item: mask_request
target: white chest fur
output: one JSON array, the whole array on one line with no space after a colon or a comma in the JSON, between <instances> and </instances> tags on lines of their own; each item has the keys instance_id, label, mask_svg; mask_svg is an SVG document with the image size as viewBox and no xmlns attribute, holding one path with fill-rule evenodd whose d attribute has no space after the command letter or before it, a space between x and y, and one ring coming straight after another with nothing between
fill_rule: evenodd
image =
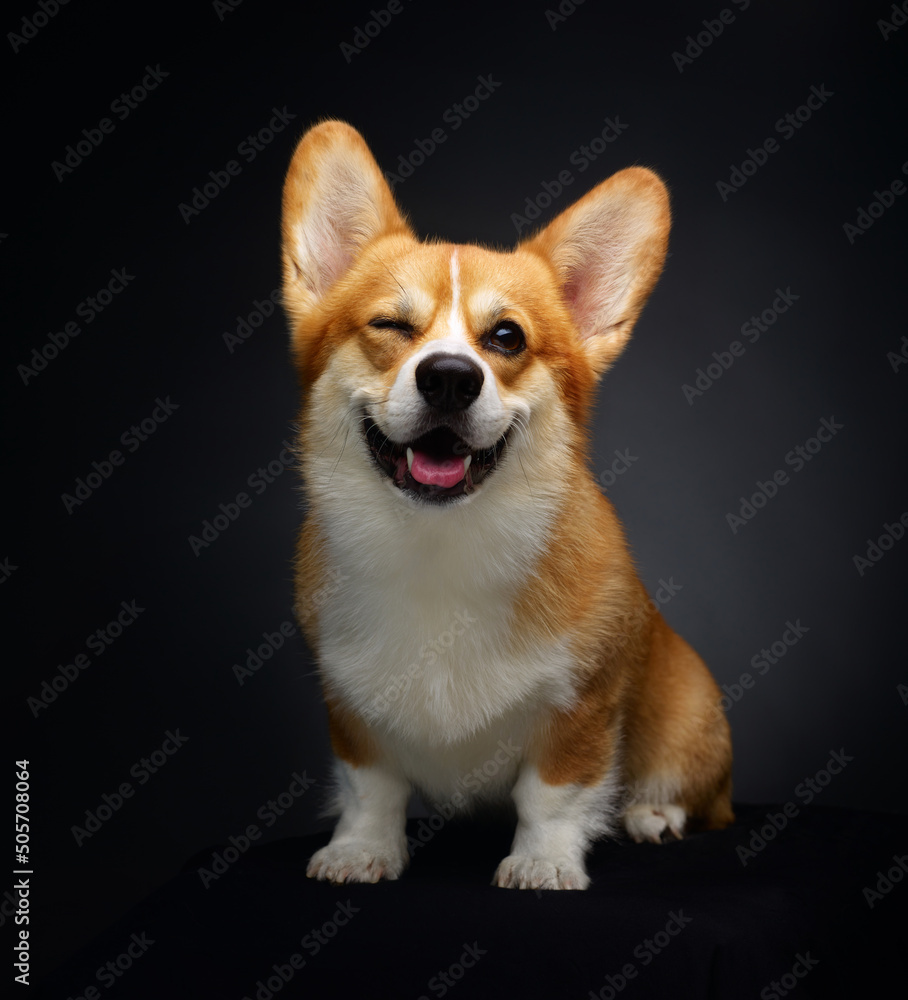
<instances>
[{"instance_id":1,"label":"white chest fur","mask_svg":"<svg viewBox=\"0 0 908 1000\"><path fill-rule=\"evenodd\" d=\"M560 639L531 642L515 628L514 603L544 546L553 509L537 496L521 510L520 493L501 481L494 490L445 509L405 505L391 486L378 491L371 483L369 506L333 494L319 523L327 539L330 565L339 582L336 594L319 612L319 660L328 681L347 703L382 735L405 746L449 746L484 737L515 738L516 718L525 718L544 704L566 704L572 696L570 656Z\"/></svg>"}]
</instances>

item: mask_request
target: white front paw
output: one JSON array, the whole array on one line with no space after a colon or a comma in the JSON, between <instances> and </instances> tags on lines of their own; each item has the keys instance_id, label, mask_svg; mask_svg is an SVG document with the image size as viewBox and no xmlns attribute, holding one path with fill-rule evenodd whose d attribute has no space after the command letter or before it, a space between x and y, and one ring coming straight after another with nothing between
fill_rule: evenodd
<instances>
[{"instance_id":1,"label":"white front paw","mask_svg":"<svg viewBox=\"0 0 908 1000\"><path fill-rule=\"evenodd\" d=\"M583 868L566 858L554 859L535 858L524 855L510 855L500 863L493 879L493 885L505 888L536 889L586 889L591 881Z\"/></svg>"},{"instance_id":2,"label":"white front paw","mask_svg":"<svg viewBox=\"0 0 908 1000\"><path fill-rule=\"evenodd\" d=\"M381 879L396 880L406 867L407 859L406 852L391 844L373 842L361 840L331 842L313 855L307 868L307 877L338 883L375 883Z\"/></svg>"}]
</instances>

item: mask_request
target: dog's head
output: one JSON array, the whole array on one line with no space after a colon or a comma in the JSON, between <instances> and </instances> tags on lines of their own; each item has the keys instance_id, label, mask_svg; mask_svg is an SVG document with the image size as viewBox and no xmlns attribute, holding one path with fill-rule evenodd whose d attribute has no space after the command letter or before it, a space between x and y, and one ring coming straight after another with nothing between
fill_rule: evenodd
<instances>
[{"instance_id":1,"label":"dog's head","mask_svg":"<svg viewBox=\"0 0 908 1000\"><path fill-rule=\"evenodd\" d=\"M360 134L344 123L329 120L311 129L299 143L286 179L283 202L284 303L291 322L294 355L307 400L304 425L307 452L357 488L379 481L408 501L435 507L481 495L496 481L543 468L549 478L582 463L582 438L595 382L620 354L664 262L669 228L668 195L660 179L646 168L628 168L604 181L513 252L496 252L478 246L419 242L398 209L384 177Z\"/></svg>"}]
</instances>

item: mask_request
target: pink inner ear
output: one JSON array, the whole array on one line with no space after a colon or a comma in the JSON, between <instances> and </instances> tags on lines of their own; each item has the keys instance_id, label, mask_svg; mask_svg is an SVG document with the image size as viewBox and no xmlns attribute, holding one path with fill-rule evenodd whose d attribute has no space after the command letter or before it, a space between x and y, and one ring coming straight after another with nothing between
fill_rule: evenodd
<instances>
[{"instance_id":1,"label":"pink inner ear","mask_svg":"<svg viewBox=\"0 0 908 1000\"><path fill-rule=\"evenodd\" d=\"M301 243L301 255L306 262L302 269L302 275L306 285L313 294L320 296L326 292L350 265L352 254L346 244L346 238L337 222L333 219L323 215L310 220L308 228L308 248L306 238Z\"/></svg>"},{"instance_id":2,"label":"pink inner ear","mask_svg":"<svg viewBox=\"0 0 908 1000\"><path fill-rule=\"evenodd\" d=\"M608 303L608 291L610 283L598 262L590 261L583 266L575 268L563 288L564 296L581 338L589 339L601 331Z\"/></svg>"},{"instance_id":3,"label":"pink inner ear","mask_svg":"<svg viewBox=\"0 0 908 1000\"><path fill-rule=\"evenodd\" d=\"M327 291L351 264L351 254L341 245L337 243L331 243L321 248L319 269L322 285L321 292Z\"/></svg>"},{"instance_id":4,"label":"pink inner ear","mask_svg":"<svg viewBox=\"0 0 908 1000\"><path fill-rule=\"evenodd\" d=\"M563 293L571 313L582 335L586 336L582 319L582 301L583 289L580 277L581 272L577 269L572 272L569 279L564 286Z\"/></svg>"},{"instance_id":5,"label":"pink inner ear","mask_svg":"<svg viewBox=\"0 0 908 1000\"><path fill-rule=\"evenodd\" d=\"M563 290L565 299L573 313L577 306L580 294L580 286L576 270L565 284Z\"/></svg>"}]
</instances>

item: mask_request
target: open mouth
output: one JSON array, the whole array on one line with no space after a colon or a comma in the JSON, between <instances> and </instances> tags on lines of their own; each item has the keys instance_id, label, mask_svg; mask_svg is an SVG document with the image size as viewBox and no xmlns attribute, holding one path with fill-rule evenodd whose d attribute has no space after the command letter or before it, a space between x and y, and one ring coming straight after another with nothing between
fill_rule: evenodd
<instances>
[{"instance_id":1,"label":"open mouth","mask_svg":"<svg viewBox=\"0 0 908 1000\"><path fill-rule=\"evenodd\" d=\"M473 450L450 428L438 427L407 444L397 444L384 435L372 419L365 415L364 422L365 440L378 467L398 487L428 501L445 501L472 493L476 488L497 465L507 440L508 432L489 448Z\"/></svg>"}]
</instances>

